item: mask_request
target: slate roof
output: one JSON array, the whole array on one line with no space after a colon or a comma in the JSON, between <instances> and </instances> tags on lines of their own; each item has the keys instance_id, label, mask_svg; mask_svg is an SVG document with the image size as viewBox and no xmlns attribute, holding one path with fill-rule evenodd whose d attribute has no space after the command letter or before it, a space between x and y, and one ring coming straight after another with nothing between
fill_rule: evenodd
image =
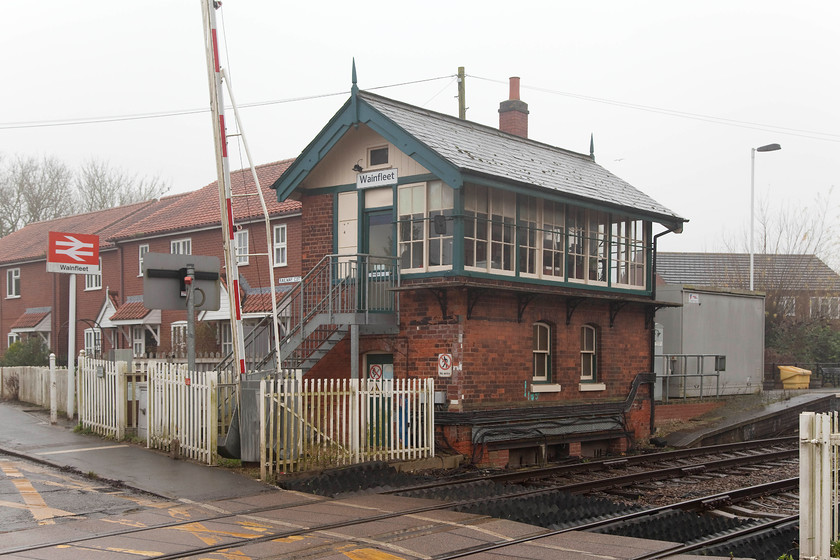
<instances>
[{"instance_id":1,"label":"slate roof","mask_svg":"<svg viewBox=\"0 0 840 560\"><path fill-rule=\"evenodd\" d=\"M668 284L716 287L749 290L749 254L727 253L684 253L656 252L656 273ZM840 276L815 255L791 254L774 255L770 254L755 254L754 259L754 286L759 290L782 288L789 291L840 291Z\"/></svg>"},{"instance_id":2,"label":"slate roof","mask_svg":"<svg viewBox=\"0 0 840 560\"><path fill-rule=\"evenodd\" d=\"M215 226L220 224L218 180L202 188L188 193L176 202L114 233L110 239L123 241L128 239ZM276 193L270 190L270 186L294 160L284 160L255 167L270 216L300 212L300 202L289 200L281 203L277 201ZM232 199L234 221L261 218L263 214L259 198L255 196L237 196ZM256 190L250 168L231 172L231 188L234 195L255 193Z\"/></svg>"},{"instance_id":3,"label":"slate roof","mask_svg":"<svg viewBox=\"0 0 840 560\"><path fill-rule=\"evenodd\" d=\"M359 92L358 96L413 137L464 172L496 178L559 192L574 198L641 212L654 216L667 223L687 221L596 163L587 155L580 154L503 132L497 129L413 106L366 92Z\"/></svg>"}]
</instances>

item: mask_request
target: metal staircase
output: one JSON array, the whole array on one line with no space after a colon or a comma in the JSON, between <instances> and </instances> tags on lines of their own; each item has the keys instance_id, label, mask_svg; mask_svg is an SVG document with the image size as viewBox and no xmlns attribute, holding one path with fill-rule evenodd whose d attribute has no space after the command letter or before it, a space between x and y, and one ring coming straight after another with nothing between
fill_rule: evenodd
<instances>
[{"instance_id":1,"label":"metal staircase","mask_svg":"<svg viewBox=\"0 0 840 560\"><path fill-rule=\"evenodd\" d=\"M247 378L252 380L266 377L301 378L338 344L355 324L366 333L383 332L397 326L398 310L399 265L396 258L357 254L353 255L326 255L277 305L277 316L266 316L244 337ZM219 422L220 454L238 457L240 422L247 421L239 418L241 379L237 379L234 355L230 353L216 367L224 394L219 393L220 418L231 419ZM280 328L280 349L274 349L273 328Z\"/></svg>"},{"instance_id":2,"label":"metal staircase","mask_svg":"<svg viewBox=\"0 0 840 560\"><path fill-rule=\"evenodd\" d=\"M278 314L275 321L270 315L260 321L245 337L247 372L281 373L285 376L305 374L344 337L352 325L365 326L368 330L396 326L397 300L395 288L399 287L399 268L395 258L357 254L353 255L327 255L289 292L277 304ZM220 373L233 370L233 355L229 354L216 368ZM271 328L280 327L280 350L275 353ZM280 368L275 362L280 359Z\"/></svg>"}]
</instances>

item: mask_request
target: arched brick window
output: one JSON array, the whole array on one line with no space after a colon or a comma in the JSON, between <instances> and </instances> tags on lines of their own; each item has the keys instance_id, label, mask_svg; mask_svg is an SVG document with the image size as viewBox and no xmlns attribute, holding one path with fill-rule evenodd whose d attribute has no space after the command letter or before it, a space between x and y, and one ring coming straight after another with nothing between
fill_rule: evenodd
<instances>
[{"instance_id":1,"label":"arched brick window","mask_svg":"<svg viewBox=\"0 0 840 560\"><path fill-rule=\"evenodd\" d=\"M533 341L532 345L533 351L533 362L534 366L533 381L538 382L547 382L551 381L551 328L547 323L538 322L533 324Z\"/></svg>"},{"instance_id":2,"label":"arched brick window","mask_svg":"<svg viewBox=\"0 0 840 560\"><path fill-rule=\"evenodd\" d=\"M581 328L580 353L581 357L581 382L595 382L598 380L597 371L597 327L593 325L583 325Z\"/></svg>"}]
</instances>

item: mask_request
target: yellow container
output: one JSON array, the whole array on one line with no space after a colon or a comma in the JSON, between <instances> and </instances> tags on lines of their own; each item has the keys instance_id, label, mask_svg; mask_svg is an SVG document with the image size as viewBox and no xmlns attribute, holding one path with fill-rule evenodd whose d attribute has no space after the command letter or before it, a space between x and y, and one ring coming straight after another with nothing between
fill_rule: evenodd
<instances>
[{"instance_id":1,"label":"yellow container","mask_svg":"<svg viewBox=\"0 0 840 560\"><path fill-rule=\"evenodd\" d=\"M807 389L810 384L811 371L802 368L791 366L778 366L780 372L780 376L784 389Z\"/></svg>"}]
</instances>

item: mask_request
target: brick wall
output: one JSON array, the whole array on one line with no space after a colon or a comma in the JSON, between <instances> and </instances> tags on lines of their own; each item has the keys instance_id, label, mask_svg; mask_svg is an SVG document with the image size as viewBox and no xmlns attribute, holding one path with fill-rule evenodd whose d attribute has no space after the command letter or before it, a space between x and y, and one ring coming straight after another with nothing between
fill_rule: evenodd
<instances>
[{"instance_id":1,"label":"brick wall","mask_svg":"<svg viewBox=\"0 0 840 560\"><path fill-rule=\"evenodd\" d=\"M332 254L334 250L333 233L333 219L334 213L333 196L329 194L305 196L302 201L302 236L306 243L301 243L301 267L304 275L310 270L327 254Z\"/></svg>"},{"instance_id":2,"label":"brick wall","mask_svg":"<svg viewBox=\"0 0 840 560\"><path fill-rule=\"evenodd\" d=\"M489 406L523 406L535 402L610 400L625 399L635 374L650 371L650 330L645 328L645 314L643 308L626 305L616 317L614 326L609 327L609 303L585 302L578 307L567 326L565 300L558 297L541 296L525 309L521 322L517 321L518 299L508 292L490 292L480 297L473 307L471 318L467 319L468 298L466 289L448 289L446 318L436 297L428 290L406 291L401 294L400 327L398 335L366 336L360 339L360 354L371 352L393 353L395 377L436 377L436 390L446 391L448 400L460 400L464 410ZM532 324L541 320L552 326L552 382L562 385L562 392L533 393ZM585 324L595 325L598 330L598 381L606 384L606 390L580 392L580 329ZM349 375L350 344L348 336L309 374L315 377L339 377ZM440 353L452 353L455 366L451 378L438 377L437 362Z\"/></svg>"}]
</instances>

